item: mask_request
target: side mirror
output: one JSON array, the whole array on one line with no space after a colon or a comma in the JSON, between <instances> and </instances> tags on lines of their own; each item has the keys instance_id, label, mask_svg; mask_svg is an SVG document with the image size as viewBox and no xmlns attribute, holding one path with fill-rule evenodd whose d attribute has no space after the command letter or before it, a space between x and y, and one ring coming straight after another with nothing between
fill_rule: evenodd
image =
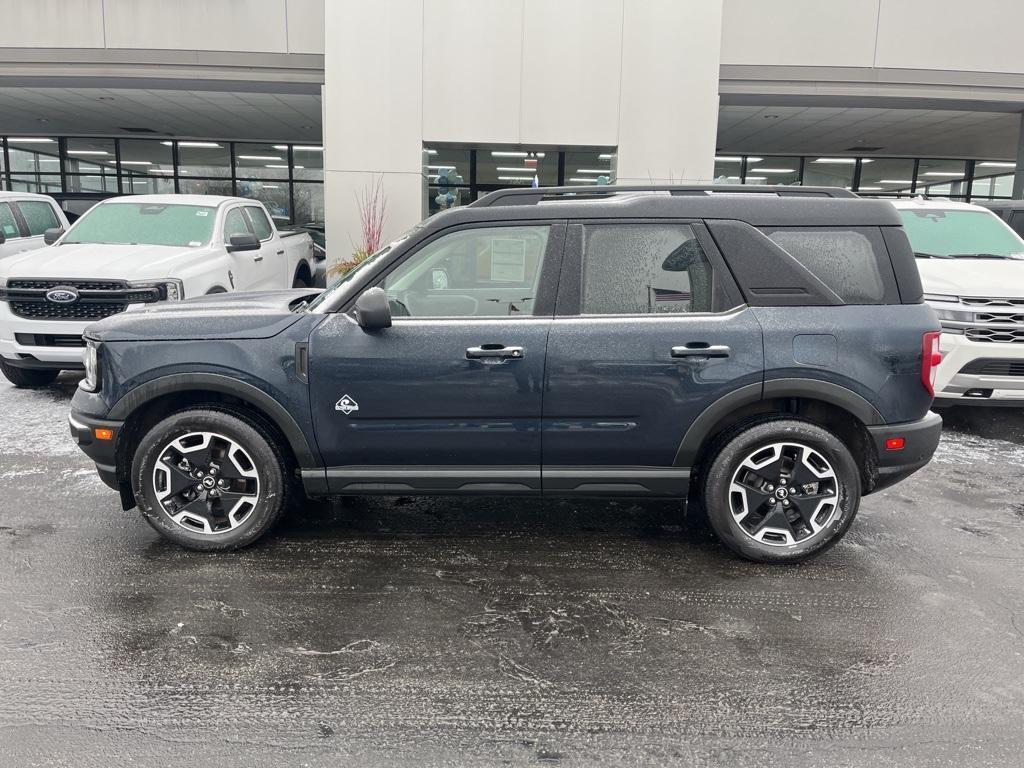
<instances>
[{"instance_id":1,"label":"side mirror","mask_svg":"<svg viewBox=\"0 0 1024 768\"><path fill-rule=\"evenodd\" d=\"M259 250L262 246L256 235L249 233L244 234L235 234L230 236L228 245L226 247L226 251L230 253L235 252Z\"/></svg>"},{"instance_id":2,"label":"side mirror","mask_svg":"<svg viewBox=\"0 0 1024 768\"><path fill-rule=\"evenodd\" d=\"M356 322L366 331L374 331L392 327L392 317L386 293L382 288L374 287L363 292L356 301L354 309Z\"/></svg>"},{"instance_id":3,"label":"side mirror","mask_svg":"<svg viewBox=\"0 0 1024 768\"><path fill-rule=\"evenodd\" d=\"M65 231L63 228L58 227L56 228L50 228L45 230L43 238L46 245L51 245L53 244L62 237Z\"/></svg>"},{"instance_id":4,"label":"side mirror","mask_svg":"<svg viewBox=\"0 0 1024 768\"><path fill-rule=\"evenodd\" d=\"M4 229L0 229L0 245L3 245L6 241L6 235L3 230Z\"/></svg>"}]
</instances>

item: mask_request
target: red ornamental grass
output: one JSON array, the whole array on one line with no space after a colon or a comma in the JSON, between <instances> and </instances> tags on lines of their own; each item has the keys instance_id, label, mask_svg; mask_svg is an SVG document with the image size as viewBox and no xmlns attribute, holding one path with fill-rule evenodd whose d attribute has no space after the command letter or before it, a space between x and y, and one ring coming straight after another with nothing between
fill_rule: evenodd
<instances>
[{"instance_id":1,"label":"red ornamental grass","mask_svg":"<svg viewBox=\"0 0 1024 768\"><path fill-rule=\"evenodd\" d=\"M382 178L377 178L366 188L357 194L357 202L359 211L362 241L358 249L369 255L374 253L381 247L387 207L387 198L382 189Z\"/></svg>"}]
</instances>

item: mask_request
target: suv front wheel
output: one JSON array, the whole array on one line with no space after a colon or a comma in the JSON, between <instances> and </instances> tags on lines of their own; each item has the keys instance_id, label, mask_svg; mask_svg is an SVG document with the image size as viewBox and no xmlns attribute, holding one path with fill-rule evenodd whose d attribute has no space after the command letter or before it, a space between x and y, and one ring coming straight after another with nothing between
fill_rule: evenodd
<instances>
[{"instance_id":1,"label":"suv front wheel","mask_svg":"<svg viewBox=\"0 0 1024 768\"><path fill-rule=\"evenodd\" d=\"M780 563L800 561L821 553L839 541L852 523L859 506L861 491L857 465L845 444L831 432L811 423L790 419L776 419L755 424L726 439L712 459L703 480L703 499L710 523L722 542L743 557L760 562Z\"/></svg>"},{"instance_id":2,"label":"suv front wheel","mask_svg":"<svg viewBox=\"0 0 1024 768\"><path fill-rule=\"evenodd\" d=\"M132 485L138 506L152 527L165 537L189 549L202 550L228 550L247 546L267 532L281 516L287 501L288 485L285 461L273 440L256 425L231 413L219 410L198 408L173 414L158 423L143 436L133 458Z\"/></svg>"}]
</instances>

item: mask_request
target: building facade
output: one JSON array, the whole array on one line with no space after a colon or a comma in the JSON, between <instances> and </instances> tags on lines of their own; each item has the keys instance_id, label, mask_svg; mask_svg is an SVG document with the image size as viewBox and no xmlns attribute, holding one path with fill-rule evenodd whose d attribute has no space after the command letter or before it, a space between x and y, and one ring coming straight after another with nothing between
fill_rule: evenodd
<instances>
[{"instance_id":1,"label":"building facade","mask_svg":"<svg viewBox=\"0 0 1024 768\"><path fill-rule=\"evenodd\" d=\"M1024 192L1017 172L1024 98L1024 58L1015 36L1024 21L1024 4L1014 0L589 0L180 0L0 0L0 185L52 192L70 209L105 195L144 191L227 192L263 199L282 222L325 221L339 259L359 240L358 196L379 183L389 204L385 236L394 235L434 211L464 203L497 186L604 183L829 184L880 197L926 194L972 200L1006 197Z\"/></svg>"}]
</instances>

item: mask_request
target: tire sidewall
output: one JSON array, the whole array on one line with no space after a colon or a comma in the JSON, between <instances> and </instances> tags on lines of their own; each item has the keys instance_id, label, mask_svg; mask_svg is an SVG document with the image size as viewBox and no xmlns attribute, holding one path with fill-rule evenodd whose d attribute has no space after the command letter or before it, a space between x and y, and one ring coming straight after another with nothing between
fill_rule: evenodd
<instances>
[{"instance_id":1,"label":"tire sidewall","mask_svg":"<svg viewBox=\"0 0 1024 768\"><path fill-rule=\"evenodd\" d=\"M724 544L745 558L759 562L787 563L801 561L820 554L836 544L848 530L859 508L861 489L859 468L845 444L834 434L817 425L795 419L780 419L755 424L729 439L711 461L703 486L704 505L711 525ZM839 493L838 512L824 529L809 541L788 545L769 545L755 541L742 531L732 514L729 502L729 489L734 474L742 461L753 452L776 442L800 443L821 453L832 466L836 474Z\"/></svg>"},{"instance_id":2,"label":"tire sidewall","mask_svg":"<svg viewBox=\"0 0 1024 768\"><path fill-rule=\"evenodd\" d=\"M285 472L280 455L265 436L252 425L231 414L213 410L197 409L172 415L157 424L143 436L135 453L132 465L132 489L140 511L149 523L163 536L185 547L203 550L235 549L249 545L269 530L281 515L286 498ZM192 432L213 432L232 439L245 449L259 471L260 497L255 507L239 527L220 533L206 534L190 531L171 520L156 498L153 482L153 472L158 456L173 440Z\"/></svg>"}]
</instances>

